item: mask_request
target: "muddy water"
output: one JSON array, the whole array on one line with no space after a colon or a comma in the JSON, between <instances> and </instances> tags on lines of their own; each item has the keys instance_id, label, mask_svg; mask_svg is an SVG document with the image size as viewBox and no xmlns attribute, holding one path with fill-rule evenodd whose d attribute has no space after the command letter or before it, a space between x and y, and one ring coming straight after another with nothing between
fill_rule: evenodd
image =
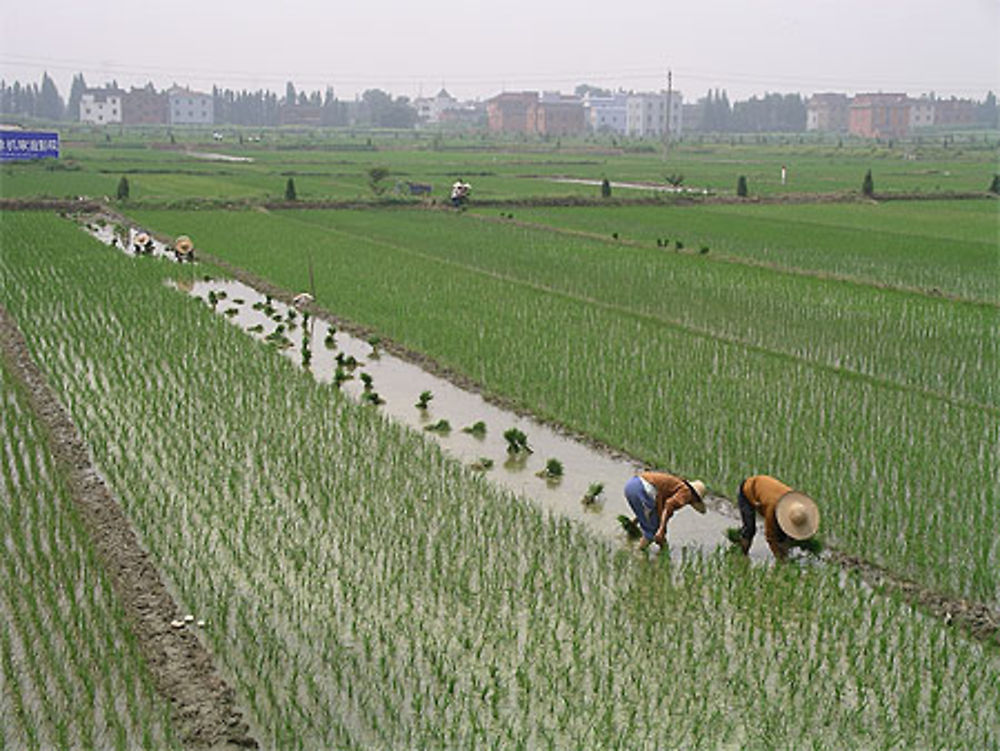
<instances>
[{"instance_id":1,"label":"muddy water","mask_svg":"<svg viewBox=\"0 0 1000 751\"><path fill-rule=\"evenodd\" d=\"M492 467L483 470L492 481L519 495L535 500L547 511L577 520L609 538L624 542L625 538L617 518L619 514L632 515L623 495L624 484L642 467L572 439L535 420L497 407L480 397L389 353L375 353L371 344L345 332L335 330L330 347L326 344L331 325L312 316L308 326L311 356L308 368L319 381L331 383L338 368L337 357L353 358L360 364L344 371L353 377L342 383L341 390L359 401L366 392L361 373L371 376L372 389L382 401L376 408L438 442L446 451L467 465L479 467L492 460ZM280 327L284 342L273 345L286 356L302 366L303 315L287 304L271 299L244 283L231 280L201 280L179 284L185 292L210 304L214 296L214 310L261 342ZM709 551L726 544L725 529L739 525L734 516L713 509L729 502L710 498L706 515L685 507L672 518L668 526L667 545L672 555L679 555L686 546ZM515 427L526 434L531 453L509 454L503 432ZM108 245L116 235L112 223L101 227L92 222L84 228ZM116 246L132 255L138 230L131 227L117 237ZM561 478L539 477L550 459L558 459L564 469ZM765 560L771 557L761 534L757 535L750 557ZM174 255L162 242L154 241L150 255L174 260ZM593 483L603 483L603 491L594 503L582 501ZM461 430L478 422L486 423L486 432L482 436ZM415 406L423 391L434 395L425 410ZM425 430L445 419L451 427L447 432Z\"/></svg>"},{"instance_id":2,"label":"muddy water","mask_svg":"<svg viewBox=\"0 0 1000 751\"><path fill-rule=\"evenodd\" d=\"M491 480L520 495L531 498L551 512L577 520L611 538L624 539L617 516L630 513L623 495L624 484L640 467L577 442L532 419L499 408L476 394L462 389L406 361L386 353L375 354L371 344L344 332L335 331L332 348L326 342L331 326L311 316L308 327L312 355L308 368L319 381L331 383L338 366L337 355L358 360L358 367L346 371L354 376L341 384L342 391L361 401L365 388L361 374L371 376L371 389L385 402L377 407L393 418L438 441L446 451L470 466L492 459L493 466L485 471ZM287 341L281 353L302 365L303 315L282 302L270 300L271 314L263 310L268 298L242 282L212 280L183 285L190 294L210 304L215 297L215 310L255 338L263 340L281 325ZM737 525L732 517L710 510L704 516L687 507L672 518L668 530L668 546L674 555L689 545L707 551L725 543L725 528ZM503 433L511 427L525 432L531 453L509 454ZM552 458L563 464L563 476L557 480L537 476ZM604 490L595 503L583 503L591 483L603 483ZM486 423L486 435L471 434L461 430L480 421ZM425 410L415 405L424 390L434 395ZM451 430L443 433L425 429L445 419ZM763 555L762 540L755 540L754 558Z\"/></svg>"}]
</instances>

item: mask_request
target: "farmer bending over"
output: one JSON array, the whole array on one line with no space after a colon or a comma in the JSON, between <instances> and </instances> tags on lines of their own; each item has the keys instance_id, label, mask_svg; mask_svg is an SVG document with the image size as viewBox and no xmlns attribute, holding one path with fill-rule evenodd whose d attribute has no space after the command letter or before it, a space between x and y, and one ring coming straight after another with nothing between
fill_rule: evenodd
<instances>
[{"instance_id":1,"label":"farmer bending over","mask_svg":"<svg viewBox=\"0 0 1000 751\"><path fill-rule=\"evenodd\" d=\"M635 516L643 537L639 544L639 550L645 549L652 541L663 547L665 539L667 522L675 512L688 504L700 513L705 513L706 509L703 500L707 491L704 483L699 480L689 481L681 477L662 472L647 471L634 476L625 485L625 496Z\"/></svg>"},{"instance_id":2,"label":"farmer bending over","mask_svg":"<svg viewBox=\"0 0 1000 751\"><path fill-rule=\"evenodd\" d=\"M819 522L819 512L815 501L771 476L765 475L755 475L744 480L738 488L738 504L742 521L740 545L745 555L749 551L756 532L756 516L759 512L764 518L765 539L776 559L784 561L790 546L813 537L817 533Z\"/></svg>"}]
</instances>

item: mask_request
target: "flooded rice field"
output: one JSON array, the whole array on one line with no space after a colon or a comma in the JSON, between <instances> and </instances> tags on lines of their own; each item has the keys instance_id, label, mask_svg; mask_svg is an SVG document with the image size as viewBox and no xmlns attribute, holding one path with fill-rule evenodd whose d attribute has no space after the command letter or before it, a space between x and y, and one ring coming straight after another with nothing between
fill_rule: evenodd
<instances>
[{"instance_id":1,"label":"flooded rice field","mask_svg":"<svg viewBox=\"0 0 1000 751\"><path fill-rule=\"evenodd\" d=\"M622 491L627 480L643 467L571 438L538 421L499 407L481 397L394 355L380 351L378 345L352 335L236 280L206 279L191 267L190 279L175 283L179 290L199 299L240 329L310 371L317 380L327 383L339 382L342 392L437 441L446 452L511 492L536 501L544 510L581 522L606 537L620 541L626 539L617 516L630 513ZM727 500L709 497L706 515L685 507L670 520L666 546L674 556L691 547L707 552L726 544L725 529L739 525L734 513L725 513ZM176 260L172 249L151 238L141 252L136 239L142 231L87 224L88 231L106 244L114 244L127 253ZM510 452L506 433L512 429L522 432L530 451ZM761 533L755 540L750 557L760 560L771 559Z\"/></svg>"}]
</instances>

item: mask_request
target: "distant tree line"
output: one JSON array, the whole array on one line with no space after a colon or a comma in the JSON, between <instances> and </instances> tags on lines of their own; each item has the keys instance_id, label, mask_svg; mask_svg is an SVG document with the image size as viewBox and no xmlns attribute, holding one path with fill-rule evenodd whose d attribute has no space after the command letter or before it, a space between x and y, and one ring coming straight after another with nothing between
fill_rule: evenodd
<instances>
[{"instance_id":1,"label":"distant tree line","mask_svg":"<svg viewBox=\"0 0 1000 751\"><path fill-rule=\"evenodd\" d=\"M411 128L417 123L417 110L406 96L395 97L379 89L367 89L358 101L348 102L337 99L331 86L324 91L298 92L293 83L288 81L284 97L263 89L253 91L212 88L215 123L254 126L269 126L282 124L282 111L311 110L309 121L328 126L352 125L394 128ZM692 131L746 133L761 132L800 132L806 130L807 100L800 94L767 93L762 97L731 103L725 90L713 89L698 101L700 116L696 122L685 122L685 128ZM73 77L68 102L64 102L47 71L38 84L8 83L0 78L0 114L22 115L45 120L79 120L79 106L82 95L88 87L81 72ZM995 129L999 126L997 98L991 90L978 105L977 120L980 125ZM576 95L611 96L610 90L582 83L575 90ZM118 88L117 82L111 82L107 87Z\"/></svg>"},{"instance_id":2,"label":"distant tree line","mask_svg":"<svg viewBox=\"0 0 1000 751\"><path fill-rule=\"evenodd\" d=\"M709 132L800 132L806 130L807 112L807 101L799 94L788 94L768 93L762 98L754 97L731 105L725 90L710 90L705 97L699 100L701 117L699 122L687 124L690 129Z\"/></svg>"}]
</instances>

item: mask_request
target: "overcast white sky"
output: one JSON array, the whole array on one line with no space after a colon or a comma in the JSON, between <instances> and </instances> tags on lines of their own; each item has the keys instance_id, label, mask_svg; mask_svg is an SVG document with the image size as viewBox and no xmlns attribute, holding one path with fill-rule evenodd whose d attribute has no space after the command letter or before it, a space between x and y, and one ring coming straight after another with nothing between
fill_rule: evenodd
<instances>
[{"instance_id":1,"label":"overcast white sky","mask_svg":"<svg viewBox=\"0 0 1000 751\"><path fill-rule=\"evenodd\" d=\"M213 84L236 89L268 89L283 94L286 80L307 92L332 85L339 98L351 98L368 88L381 88L395 95L432 95L443 85L458 98L487 98L503 90L571 90L580 83L639 90L666 89L666 69L672 69L674 85L691 102L711 88L726 88L732 101L767 92L896 91L982 98L988 90L1000 91L1000 0L563 0L350 0L286 0L270 4L240 0L0 0L0 78L36 84L47 70L66 99L73 73L83 72L89 87L115 80L124 87L152 82L159 90L176 83L208 92Z\"/></svg>"}]
</instances>

